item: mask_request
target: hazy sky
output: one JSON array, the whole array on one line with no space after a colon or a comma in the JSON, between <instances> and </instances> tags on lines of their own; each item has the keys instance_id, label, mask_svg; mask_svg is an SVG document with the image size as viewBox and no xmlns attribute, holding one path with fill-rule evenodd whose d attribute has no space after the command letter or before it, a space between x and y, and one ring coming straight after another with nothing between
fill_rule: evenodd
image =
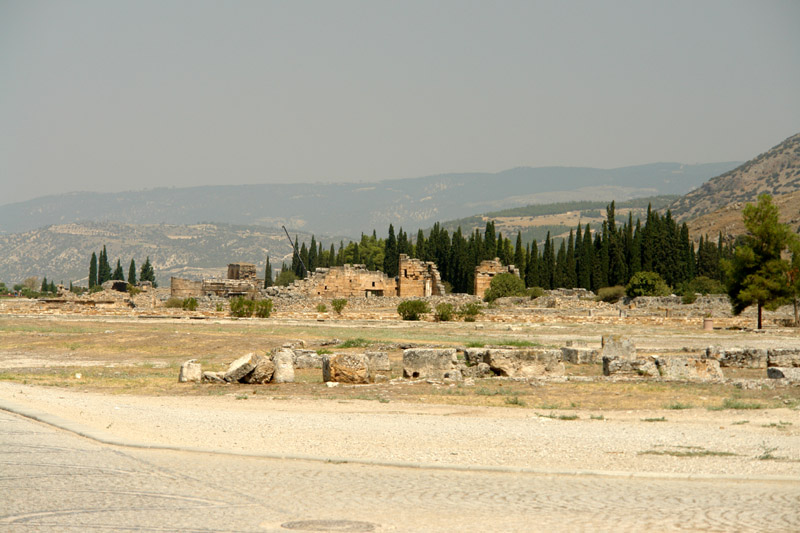
<instances>
[{"instance_id":1,"label":"hazy sky","mask_svg":"<svg viewBox=\"0 0 800 533\"><path fill-rule=\"evenodd\" d=\"M614 167L661 161L689 163L746 160L800 130L800 3L796 1L503 1L232 1L0 0L0 204L74 190L113 191L169 186L314 181L366 181L465 171L498 171L518 166L560 165Z\"/></svg>"}]
</instances>

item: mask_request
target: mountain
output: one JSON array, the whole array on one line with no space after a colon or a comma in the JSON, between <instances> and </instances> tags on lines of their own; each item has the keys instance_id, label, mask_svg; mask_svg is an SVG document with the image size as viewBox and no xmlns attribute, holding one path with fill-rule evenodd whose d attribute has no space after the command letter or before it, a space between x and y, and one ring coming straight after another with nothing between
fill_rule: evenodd
<instances>
[{"instance_id":1,"label":"mountain","mask_svg":"<svg viewBox=\"0 0 800 533\"><path fill-rule=\"evenodd\" d=\"M723 207L738 203L754 202L760 194L766 193L775 196L787 194L800 189L800 134L796 134L753 159L731 170L711 179L700 187L678 199L670 207L673 215L678 221L694 219L713 212Z\"/></svg>"},{"instance_id":2,"label":"mountain","mask_svg":"<svg viewBox=\"0 0 800 533\"><path fill-rule=\"evenodd\" d=\"M30 276L45 277L56 282L87 281L91 252L99 252L106 244L112 271L119 257L126 277L131 258L135 260L138 270L149 255L159 284L168 287L170 275L194 279L225 276L227 263L249 262L257 265L259 276L263 275L267 254L273 267L280 267L282 259L291 262L291 247L283 231L256 226L242 226L222 224L203 224L183 226L161 224L151 225L132 225L113 223L77 223L48 226L44 228L11 235L0 235L0 282L17 283ZM299 241L310 242L311 234L298 233ZM326 250L331 241L325 241Z\"/></svg>"},{"instance_id":3,"label":"mountain","mask_svg":"<svg viewBox=\"0 0 800 533\"><path fill-rule=\"evenodd\" d=\"M706 215L693 219L688 222L690 233L694 240L707 236L715 241L720 233L727 239L746 232L742 218L742 212L745 202L734 202ZM793 230L800 233L800 189L791 193L775 196L773 200L780 213L779 222L790 225Z\"/></svg>"},{"instance_id":4,"label":"mountain","mask_svg":"<svg viewBox=\"0 0 800 533\"><path fill-rule=\"evenodd\" d=\"M583 200L624 200L637 197L665 194L683 194L712 177L735 167L737 162L694 165L660 163L611 169L600 169L571 167L519 168L497 173L452 174L368 183L249 185L167 188L117 193L73 193L43 197L28 201L0 206L0 233L24 232L50 225L63 225L82 221L111 222L122 224L162 224L185 225L207 221L231 224L277 227L281 225L310 232L356 236L375 229L384 234L390 223L409 231L431 226L435 221L448 220L488 211L528 204Z\"/></svg>"}]
</instances>

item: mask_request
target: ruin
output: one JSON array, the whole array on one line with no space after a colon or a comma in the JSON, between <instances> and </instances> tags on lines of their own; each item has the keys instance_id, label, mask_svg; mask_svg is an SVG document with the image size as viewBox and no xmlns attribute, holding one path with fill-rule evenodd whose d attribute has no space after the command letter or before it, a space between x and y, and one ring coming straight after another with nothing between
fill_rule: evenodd
<instances>
[{"instance_id":1,"label":"ruin","mask_svg":"<svg viewBox=\"0 0 800 533\"><path fill-rule=\"evenodd\" d=\"M514 265L503 265L499 258L496 257L492 260L485 260L475 267L474 284L474 294L482 299L491 284L491 280L497 275L503 273L509 273L520 277L519 269Z\"/></svg>"},{"instance_id":2,"label":"ruin","mask_svg":"<svg viewBox=\"0 0 800 533\"><path fill-rule=\"evenodd\" d=\"M200 280L190 280L172 277L171 282L170 297L183 298L209 296L229 297L242 296L256 296L263 285L263 280L257 278L255 265L248 263L233 263L228 265L227 278L211 278Z\"/></svg>"},{"instance_id":3,"label":"ruin","mask_svg":"<svg viewBox=\"0 0 800 533\"><path fill-rule=\"evenodd\" d=\"M422 297L444 295L445 289L440 277L436 264L432 262L426 262L416 259L410 258L404 254L400 254L397 283L397 295L401 297Z\"/></svg>"}]
</instances>

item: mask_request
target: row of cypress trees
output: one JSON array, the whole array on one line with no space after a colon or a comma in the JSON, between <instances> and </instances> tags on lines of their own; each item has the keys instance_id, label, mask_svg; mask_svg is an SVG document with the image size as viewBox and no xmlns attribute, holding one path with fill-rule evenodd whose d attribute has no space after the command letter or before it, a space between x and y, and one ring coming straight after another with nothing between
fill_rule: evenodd
<instances>
[{"instance_id":1,"label":"row of cypress trees","mask_svg":"<svg viewBox=\"0 0 800 533\"><path fill-rule=\"evenodd\" d=\"M112 271L108 260L108 256L105 244L98 255L93 251L90 261L88 284L90 289L102 285L105 281L113 280L126 281L121 264L120 259L117 259L116 268ZM157 286L154 271L148 256L145 262L140 269L138 281L150 281L155 286ZM128 271L127 282L132 285L136 285L137 281L137 273L135 260L131 259Z\"/></svg>"}]
</instances>

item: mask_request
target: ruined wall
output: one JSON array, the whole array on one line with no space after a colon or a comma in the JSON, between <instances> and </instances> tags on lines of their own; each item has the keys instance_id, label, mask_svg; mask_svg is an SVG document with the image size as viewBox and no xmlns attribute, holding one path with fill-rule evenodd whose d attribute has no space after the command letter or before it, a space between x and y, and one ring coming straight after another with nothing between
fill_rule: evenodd
<instances>
[{"instance_id":1,"label":"ruined wall","mask_svg":"<svg viewBox=\"0 0 800 533\"><path fill-rule=\"evenodd\" d=\"M292 288L297 291L307 296L329 298L344 298L378 296L395 296L397 292L395 280L386 276L382 271L368 271L365 265L347 265L328 268L319 268L307 278L295 282Z\"/></svg>"},{"instance_id":2,"label":"ruined wall","mask_svg":"<svg viewBox=\"0 0 800 533\"><path fill-rule=\"evenodd\" d=\"M256 280L257 276L256 272L256 268L254 264L246 263L234 263L228 265L227 279L234 280Z\"/></svg>"},{"instance_id":3,"label":"ruined wall","mask_svg":"<svg viewBox=\"0 0 800 533\"><path fill-rule=\"evenodd\" d=\"M485 260L475 267L474 286L474 294L479 297L483 298L491 283L492 278L498 274L503 273L510 273L519 277L520 273L515 265L503 265L498 257L492 260Z\"/></svg>"},{"instance_id":4,"label":"ruined wall","mask_svg":"<svg viewBox=\"0 0 800 533\"><path fill-rule=\"evenodd\" d=\"M203 295L203 282L201 281L189 280L171 277L170 297L180 298L199 297Z\"/></svg>"},{"instance_id":5,"label":"ruined wall","mask_svg":"<svg viewBox=\"0 0 800 533\"><path fill-rule=\"evenodd\" d=\"M436 264L432 262L425 262L418 259L413 259L404 254L400 254L399 263L397 289L397 295L401 297L423 297L435 295L444 295L445 291Z\"/></svg>"}]
</instances>

